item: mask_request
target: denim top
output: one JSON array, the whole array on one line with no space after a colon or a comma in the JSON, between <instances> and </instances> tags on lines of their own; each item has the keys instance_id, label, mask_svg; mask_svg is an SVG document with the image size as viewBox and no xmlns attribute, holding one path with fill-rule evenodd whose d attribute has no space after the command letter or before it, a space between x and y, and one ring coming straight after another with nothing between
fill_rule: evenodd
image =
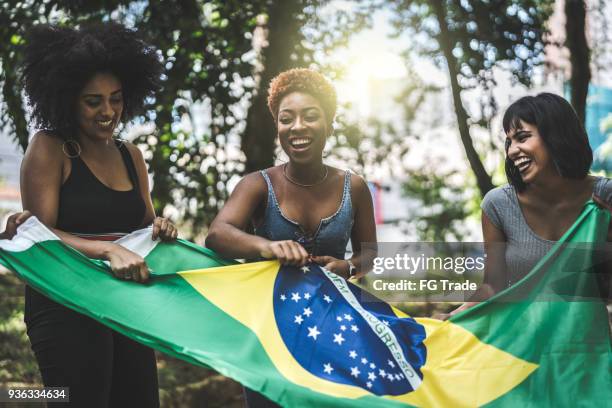
<instances>
[{"instance_id":1,"label":"denim top","mask_svg":"<svg viewBox=\"0 0 612 408\"><path fill-rule=\"evenodd\" d=\"M308 234L299 223L286 217L280 208L271 181L265 169L260 171L266 182L268 190L267 204L262 224L255 228L255 234L272 241L291 240L298 242L311 254L317 256L331 256L338 259L344 259L347 245L350 237L353 224L353 217L351 200L350 171L346 170L342 197L340 205L336 212L328 217L321 219L318 227L313 235Z\"/></svg>"}]
</instances>

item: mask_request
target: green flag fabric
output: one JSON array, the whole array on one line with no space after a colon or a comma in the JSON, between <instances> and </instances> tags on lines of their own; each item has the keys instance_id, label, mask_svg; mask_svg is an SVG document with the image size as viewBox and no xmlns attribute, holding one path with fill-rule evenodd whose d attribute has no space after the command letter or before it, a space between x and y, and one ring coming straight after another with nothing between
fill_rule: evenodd
<instances>
[{"instance_id":1,"label":"green flag fabric","mask_svg":"<svg viewBox=\"0 0 612 408\"><path fill-rule=\"evenodd\" d=\"M348 406L361 407L422 406L426 407L519 406L605 406L612 400L610 375L611 349L605 304L593 294L593 251L576 250L569 244L604 242L610 215L589 202L575 224L525 279L497 296L444 322L423 318L412 318L315 264L301 268L282 266L273 261L244 264L223 260L212 252L182 240L167 244L150 240L151 229L140 230L116 242L142 255L154 272L149 283L142 284L114 279L106 263L88 258L62 242L34 217L27 220L12 240L0 241L0 262L45 295L144 344L195 364L208 366L285 406Z\"/></svg>"},{"instance_id":2,"label":"green flag fabric","mask_svg":"<svg viewBox=\"0 0 612 408\"><path fill-rule=\"evenodd\" d=\"M602 270L597 270L594 252L606 240L610 216L609 212L598 208L593 202L589 202L575 223L545 257L541 259L531 272L518 283L485 302L451 318L453 322L475 334L480 340L539 365L536 371L511 392L490 403L489 406L548 406L553 407L566 406L603 407L612 404L612 358L610 333L607 310L601 296L596 277Z\"/></svg>"}]
</instances>

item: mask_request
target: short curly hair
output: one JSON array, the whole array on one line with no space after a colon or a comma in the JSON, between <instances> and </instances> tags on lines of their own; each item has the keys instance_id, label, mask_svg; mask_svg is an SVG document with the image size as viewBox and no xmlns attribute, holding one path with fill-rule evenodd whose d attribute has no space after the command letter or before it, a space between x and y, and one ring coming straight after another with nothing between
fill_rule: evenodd
<instances>
[{"instance_id":1,"label":"short curly hair","mask_svg":"<svg viewBox=\"0 0 612 408\"><path fill-rule=\"evenodd\" d=\"M336 114L337 104L337 98L335 89L331 82L321 74L310 69L301 68L297 68L282 72L271 81L268 91L268 106L275 122L278 120L278 113L281 100L288 94L294 92L302 92L313 96L319 101L326 115L330 127Z\"/></svg>"},{"instance_id":2,"label":"short curly hair","mask_svg":"<svg viewBox=\"0 0 612 408\"><path fill-rule=\"evenodd\" d=\"M143 41L136 32L116 23L96 23L82 26L78 29L44 24L33 26L27 34L22 65L21 79L31 108L31 117L36 127L43 129L64 139L75 137L77 128L76 105L79 94L87 82L97 73L107 72L116 76L122 84L124 107L121 120L125 122L142 112L147 98L153 95L159 88L163 66L155 48Z\"/></svg>"}]
</instances>

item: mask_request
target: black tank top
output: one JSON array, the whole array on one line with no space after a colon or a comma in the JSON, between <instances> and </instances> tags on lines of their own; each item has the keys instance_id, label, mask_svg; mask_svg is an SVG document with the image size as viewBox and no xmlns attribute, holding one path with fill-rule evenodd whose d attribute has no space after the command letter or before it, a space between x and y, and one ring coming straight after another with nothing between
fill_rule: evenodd
<instances>
[{"instance_id":1,"label":"black tank top","mask_svg":"<svg viewBox=\"0 0 612 408\"><path fill-rule=\"evenodd\" d=\"M56 228L85 238L99 240L113 240L137 229L141 226L146 210L140 191L136 170L130 154L125 145L120 141L116 143L128 172L133 188L128 191L119 191L111 189L98 180L80 157L71 158L71 173L60 189L58 216ZM25 291L25 322L29 323L46 310L61 306L27 285Z\"/></svg>"},{"instance_id":2,"label":"black tank top","mask_svg":"<svg viewBox=\"0 0 612 408\"><path fill-rule=\"evenodd\" d=\"M117 191L106 186L97 178L80 157L71 158L71 172L68 178L60 188L58 214L56 228L68 232L86 237L93 238L98 234L128 233L138 229L141 225L146 211L145 204L140 192L137 174L132 158L126 146L120 141L116 141L133 187L130 191Z\"/></svg>"}]
</instances>

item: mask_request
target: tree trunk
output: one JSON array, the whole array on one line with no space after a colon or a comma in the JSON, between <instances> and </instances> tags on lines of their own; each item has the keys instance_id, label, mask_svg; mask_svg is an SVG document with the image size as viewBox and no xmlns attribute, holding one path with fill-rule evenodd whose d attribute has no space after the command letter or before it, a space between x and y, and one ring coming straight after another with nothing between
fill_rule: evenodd
<instances>
[{"instance_id":1,"label":"tree trunk","mask_svg":"<svg viewBox=\"0 0 612 408\"><path fill-rule=\"evenodd\" d=\"M458 82L459 71L456 60L452 53L453 47L446 21L446 10L442 0L433 0L431 3L440 28L440 32L438 36L438 43L447 63L452 92L454 106L461 140L464 147L469 164L476 177L478 187L482 196L494 187L490 176L487 172L479 156L474 147L472 138L470 132L468 121L469 117L461 101L461 88Z\"/></svg>"},{"instance_id":2,"label":"tree trunk","mask_svg":"<svg viewBox=\"0 0 612 408\"><path fill-rule=\"evenodd\" d=\"M575 110L581 122L585 124L586 99L587 101L588 88L591 77L590 64L590 50L587 42L585 29L586 11L586 3L582 0L565 0L566 30L566 37L565 46L570 50L571 76L570 81L571 103Z\"/></svg>"},{"instance_id":3,"label":"tree trunk","mask_svg":"<svg viewBox=\"0 0 612 408\"><path fill-rule=\"evenodd\" d=\"M242 149L246 157L246 164L245 169L247 173L272 166L274 162L276 127L267 105L267 90L271 79L283 71L295 66L296 61L291 58L295 45L301 40L300 25L296 20L296 16L302 11L302 4L300 0L283 0L271 2L268 13L267 34L267 46L263 50L261 58L264 67L259 76L257 89L251 105L248 111L246 127L242 140Z\"/></svg>"}]
</instances>

